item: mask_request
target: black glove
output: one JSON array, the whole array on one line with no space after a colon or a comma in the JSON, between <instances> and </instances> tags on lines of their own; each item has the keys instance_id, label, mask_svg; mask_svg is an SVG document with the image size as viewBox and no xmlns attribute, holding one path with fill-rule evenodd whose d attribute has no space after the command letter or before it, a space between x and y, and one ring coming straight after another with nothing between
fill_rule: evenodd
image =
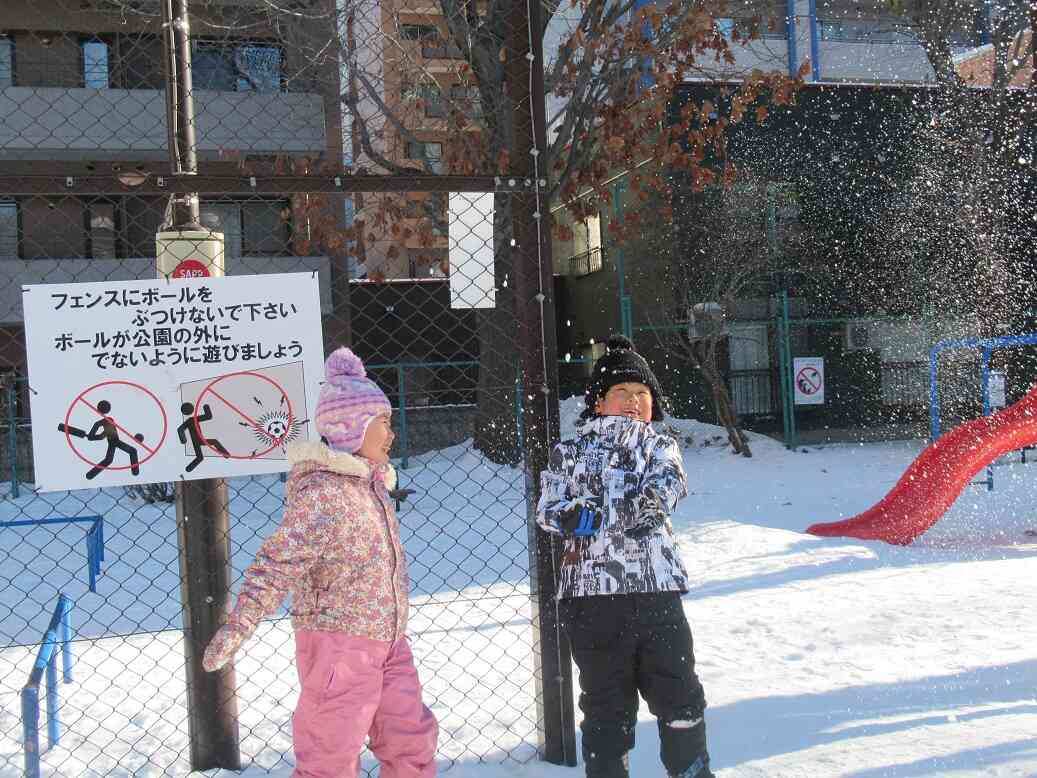
<instances>
[{"instance_id":1,"label":"black glove","mask_svg":"<svg viewBox=\"0 0 1037 778\"><path fill-rule=\"evenodd\" d=\"M593 535L601 528L603 520L603 513L597 505L585 502L558 513L557 520L558 529L563 533L581 537L587 537Z\"/></svg>"}]
</instances>

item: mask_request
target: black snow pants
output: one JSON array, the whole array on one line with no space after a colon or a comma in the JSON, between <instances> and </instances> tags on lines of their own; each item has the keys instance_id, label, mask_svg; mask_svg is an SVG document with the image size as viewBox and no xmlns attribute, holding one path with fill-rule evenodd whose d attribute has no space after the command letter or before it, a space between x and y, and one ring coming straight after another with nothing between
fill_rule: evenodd
<instances>
[{"instance_id":1,"label":"black snow pants","mask_svg":"<svg viewBox=\"0 0 1037 778\"><path fill-rule=\"evenodd\" d=\"M559 616L569 638L574 659L579 670L582 746L587 778L628 778L627 754L633 747L640 692L658 721L662 761L669 775L681 778L712 778L706 744L703 688L695 672L692 635L677 592L643 594L605 595L563 599L559 603Z\"/></svg>"}]
</instances>

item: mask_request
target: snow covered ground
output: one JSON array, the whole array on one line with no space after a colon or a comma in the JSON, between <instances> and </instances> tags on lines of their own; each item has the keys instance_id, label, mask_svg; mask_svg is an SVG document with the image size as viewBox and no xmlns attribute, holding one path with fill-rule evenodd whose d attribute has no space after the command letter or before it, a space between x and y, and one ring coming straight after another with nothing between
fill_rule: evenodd
<instances>
[{"instance_id":1,"label":"snow covered ground","mask_svg":"<svg viewBox=\"0 0 1037 778\"><path fill-rule=\"evenodd\" d=\"M684 456L692 491L674 518L693 585L684 603L695 637L697 664L710 702L707 718L713 763L720 778L795 777L1037 776L1037 536L1037 466L1013 457L995 469L995 490L971 486L937 525L911 547L803 535L807 524L853 515L881 498L920 450L921 442L812 446L793 452L766 438L753 436L754 459L734 457L718 443L716 427L677 421L674 425L690 441ZM452 778L560 778L583 771L530 762L533 707L526 574L520 473L487 464L462 446L417 458L405 477L420 495L401 515L417 588L412 628L425 689L444 725L443 764ZM66 734L60 747L44 756L45 776L177 775L186 773L179 612L169 607L168 591L176 591L175 544L168 515L149 507L122 518L111 495L110 559L99 584L103 597L82 593L81 555L67 562L70 594L104 605L91 620L76 622L81 635L97 639L77 642L77 686L67 697ZM289 627L275 619L239 655L243 749L254 762L244 776L290 775L289 716L296 694ZM18 690L31 663L31 647L0 649L0 777L20 775ZM3 570L3 636L23 622L24 643L39 639L42 602L53 603L50 590L22 594L14 572ZM635 778L662 778L654 720L644 710L630 770ZM31 572L70 548L56 534L52 544L0 538L0 555L18 556ZM271 478L244 486L234 499L276 506L281 484ZM239 548L234 565L246 564L270 522L263 514ZM133 623L165 632L126 635ZM570 428L576 404L568 400L562 414Z\"/></svg>"}]
</instances>

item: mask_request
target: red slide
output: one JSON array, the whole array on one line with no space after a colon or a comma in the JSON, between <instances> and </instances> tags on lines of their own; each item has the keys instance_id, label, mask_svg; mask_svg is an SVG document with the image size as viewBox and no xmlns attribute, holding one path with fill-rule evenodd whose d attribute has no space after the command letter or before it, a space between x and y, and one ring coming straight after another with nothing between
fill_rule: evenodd
<instances>
[{"instance_id":1,"label":"red slide","mask_svg":"<svg viewBox=\"0 0 1037 778\"><path fill-rule=\"evenodd\" d=\"M813 535L880 540L893 544L906 545L922 534L940 518L979 471L1003 454L1037 443L1037 385L1024 398L991 416L981 417L964 424L941 437L918 456L887 495L873 507L856 516L840 521L812 525L806 531Z\"/></svg>"}]
</instances>

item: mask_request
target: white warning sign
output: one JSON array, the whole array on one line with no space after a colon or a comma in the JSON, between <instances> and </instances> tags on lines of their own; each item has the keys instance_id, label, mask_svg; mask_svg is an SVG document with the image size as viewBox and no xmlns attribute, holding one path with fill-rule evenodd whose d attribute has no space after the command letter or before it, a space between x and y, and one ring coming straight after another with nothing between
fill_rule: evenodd
<instances>
[{"instance_id":1,"label":"white warning sign","mask_svg":"<svg viewBox=\"0 0 1037 778\"><path fill-rule=\"evenodd\" d=\"M318 394L324 358L317 279L311 273L23 286L36 485L41 492L183 479L232 477L288 470L286 447L291 441L316 438L310 419Z\"/></svg>"},{"instance_id":2,"label":"white warning sign","mask_svg":"<svg viewBox=\"0 0 1037 778\"><path fill-rule=\"evenodd\" d=\"M820 405L825 403L825 384L824 357L796 357L793 361L794 389L794 405Z\"/></svg>"}]
</instances>

